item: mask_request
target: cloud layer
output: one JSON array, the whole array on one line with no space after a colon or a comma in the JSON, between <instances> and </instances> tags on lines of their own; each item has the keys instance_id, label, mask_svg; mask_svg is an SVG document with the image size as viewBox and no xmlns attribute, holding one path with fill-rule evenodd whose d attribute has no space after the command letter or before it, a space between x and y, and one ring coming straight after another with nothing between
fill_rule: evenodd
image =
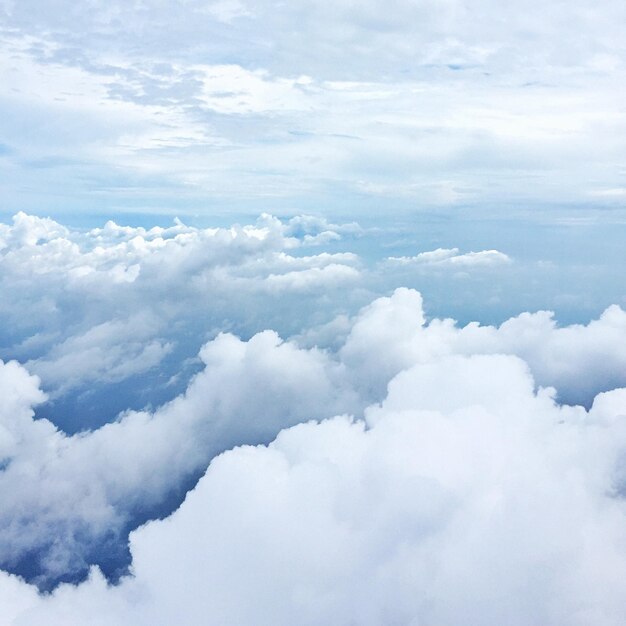
<instances>
[{"instance_id":1,"label":"cloud layer","mask_svg":"<svg viewBox=\"0 0 626 626\"><path fill-rule=\"evenodd\" d=\"M41 379L49 400L39 411L69 433L99 426L128 408L156 407L182 392L190 376L202 366L197 356L201 346L220 332L232 332L245 339L270 327L284 337L313 332L337 317L354 315L366 302L396 286L398 267L402 273L441 282L456 276L503 276L514 265L504 253L495 250L461 253L458 249L420 254L407 263L376 262L352 251L365 236L376 237L355 223L336 224L320 217L302 215L283 220L264 214L253 225L211 228L190 227L177 220L169 227L128 227L109 221L104 226L87 230L67 227L51 219L17 213L10 224L0 224L0 287L4 295L0 307L0 359L16 358ZM419 263L419 259L445 256L434 263Z\"/></svg>"},{"instance_id":2,"label":"cloud layer","mask_svg":"<svg viewBox=\"0 0 626 626\"><path fill-rule=\"evenodd\" d=\"M318 298L319 294L336 295L333 306L340 306L351 296L342 297L339 291L360 281L362 268L357 254L319 250L321 244L360 235L357 224L336 225L319 218L299 217L283 221L264 215L255 225L204 229L189 227L179 222L168 228L130 228L108 222L104 227L86 231L67 228L54 221L18 213L11 224L0 225L0 287L6 296L0 304L2 358L18 358L40 377L51 399L57 401L125 381L135 381L135 406L164 402L154 389L171 389L170 398L182 390L174 384L180 377L187 378L199 364L193 362L202 343L222 330L233 330L245 337L270 326L287 333L297 331L307 324L303 303ZM87 395L72 410L87 414L103 400ZM78 416L61 424L72 432L95 424L86 415L82 424ZM290 311L295 307L301 311L297 316Z\"/></svg>"},{"instance_id":3,"label":"cloud layer","mask_svg":"<svg viewBox=\"0 0 626 626\"><path fill-rule=\"evenodd\" d=\"M457 389L466 404L493 402L502 416L517 411L515 390L522 378L532 397L535 383L548 390L538 393L554 411L584 417L584 408L560 408L553 399L590 406L595 395L626 385L626 313L615 305L587 326L558 327L549 313L523 314L496 327L471 324L460 328L451 320L425 320L420 293L400 288L391 296L377 299L353 317L335 323L347 334L333 350L305 346L305 336L284 342L274 331L263 331L244 341L232 334L220 334L201 349L202 368L179 396L155 410L129 411L98 429L67 436L46 419L33 420L32 407L44 401L37 379L13 361L0 367L1 383L11 391L2 407L3 444L0 489L4 505L0 517L4 540L0 552L2 566L46 588L63 580L79 579L94 562L115 579L130 562L125 543L128 532L149 519L171 513L216 455L237 445L269 443L281 430L306 421L329 419L345 413L373 425L377 402L391 408L398 397L413 398L418 410L455 407ZM420 372L420 379L404 386L400 397L391 391L414 370ZM608 412L619 410L620 394L601 401ZM442 375L448 369L452 378L448 385ZM504 377L495 376L501 363ZM530 408L523 419L534 419Z\"/></svg>"},{"instance_id":4,"label":"cloud layer","mask_svg":"<svg viewBox=\"0 0 626 626\"><path fill-rule=\"evenodd\" d=\"M626 621L626 337L624 169L626 126L626 3L615 0L495 2L491 0L353 0L277 2L241 0L141 1L0 0L0 281L0 626L133 625L333 625L622 626Z\"/></svg>"},{"instance_id":5,"label":"cloud layer","mask_svg":"<svg viewBox=\"0 0 626 626\"><path fill-rule=\"evenodd\" d=\"M194 211L207 206L269 210L274 206L312 210L324 197L325 210L353 212L355 206L378 207L384 197L386 210L471 205L479 215L485 205L515 210L529 204L542 210L560 204L619 208L624 148L623 90L625 61L623 2L606 0L591 9L581 0L571 1L566 12L556 0L506 5L489 0L437 2L341 0L330 5L307 1L294 4L189 1L146 5L138 2L96 2L84 6L62 0L52 4L33 0L0 4L0 76L6 88L0 100L2 114L0 156L7 204L34 211L121 207L125 210Z\"/></svg>"},{"instance_id":6,"label":"cloud layer","mask_svg":"<svg viewBox=\"0 0 626 626\"><path fill-rule=\"evenodd\" d=\"M504 355L450 356L405 368L391 380L384 400L367 408L364 422L341 416L284 429L269 446L239 447L218 457L178 511L166 520L151 523L132 534L133 576L109 588L96 569L83 585L61 587L50 596L37 598L30 588L5 574L0 580L1 597L10 596L8 624L168 624L178 620L191 624L341 624L420 623L457 624L468 619L477 624L620 624L626 613L621 582L626 572L622 457L626 444L626 397L624 389L599 395L591 410L557 405L550 390L537 390L527 365L517 357Z\"/></svg>"}]
</instances>

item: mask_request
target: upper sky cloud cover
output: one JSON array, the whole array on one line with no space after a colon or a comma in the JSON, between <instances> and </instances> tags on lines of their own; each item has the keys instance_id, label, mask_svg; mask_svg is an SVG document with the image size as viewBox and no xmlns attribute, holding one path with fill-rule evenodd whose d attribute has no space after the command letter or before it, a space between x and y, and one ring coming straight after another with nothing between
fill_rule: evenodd
<instances>
[{"instance_id":1,"label":"upper sky cloud cover","mask_svg":"<svg viewBox=\"0 0 626 626\"><path fill-rule=\"evenodd\" d=\"M626 8L621 0L604 0L594 7L582 0L564 3L529 0L523 2L382 0L295 1L183 0L168 2L55 2L3 0L0 4L0 155L4 210L101 212L201 213L203 209L258 214L261 210L341 212L408 210L455 206L506 207L507 211L565 205L613 210L623 206L626 190L624 180Z\"/></svg>"},{"instance_id":2,"label":"upper sky cloud cover","mask_svg":"<svg viewBox=\"0 0 626 626\"><path fill-rule=\"evenodd\" d=\"M301 626L459 626L623 626L626 620L626 8L625 2L448 0L139 1L0 0L0 626Z\"/></svg>"}]
</instances>

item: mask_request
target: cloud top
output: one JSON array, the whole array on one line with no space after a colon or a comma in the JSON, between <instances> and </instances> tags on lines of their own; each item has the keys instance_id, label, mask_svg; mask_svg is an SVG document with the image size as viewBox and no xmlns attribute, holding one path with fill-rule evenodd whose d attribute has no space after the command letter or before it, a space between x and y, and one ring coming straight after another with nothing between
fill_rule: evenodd
<instances>
[{"instance_id":1,"label":"cloud top","mask_svg":"<svg viewBox=\"0 0 626 626\"><path fill-rule=\"evenodd\" d=\"M373 429L386 413L416 409L427 419L428 412L471 412L476 406L512 420L532 421L535 410L548 411L554 424L561 413L587 421L585 408L555 404L555 400L584 403L607 426L622 409L623 396L612 389L626 386L626 312L614 306L588 325L559 328L548 313L523 314L497 327L472 324L460 328L451 320L425 319L420 293L403 288L364 307L354 318L342 321L348 332L338 349L324 350L281 339L277 332L266 330L244 340L230 333L220 333L200 350L201 368L178 396L154 410L126 411L118 419L99 428L69 436L45 419L33 420L33 407L45 400L37 379L13 361L0 367L0 383L10 391L2 408L3 445L0 490L4 504L0 519L6 541L1 545L0 558L3 567L47 588L63 580L77 580L96 562L114 579L128 566L127 532L150 519L171 513L217 455L236 446L267 444L283 430L301 423L347 415Z\"/></svg>"},{"instance_id":2,"label":"cloud top","mask_svg":"<svg viewBox=\"0 0 626 626\"><path fill-rule=\"evenodd\" d=\"M110 588L96 570L80 587L62 587L46 598L35 598L26 586L6 576L0 580L2 595L20 591L13 603L14 624L109 623L166 624L181 620L191 624L335 624L426 623L457 624L471 617L472 623L549 624L618 624L626 613L621 584L626 567L623 549L625 504L618 487L622 479L619 460L626 444L624 390L604 394L602 404L588 412L579 407L558 406L549 391L537 390L527 365L516 357L501 355L449 356L405 369L391 381L385 401L367 409L365 423L344 416L297 425L281 432L269 446L239 447L216 458L181 508L167 520L153 522L132 534L133 576Z\"/></svg>"}]
</instances>

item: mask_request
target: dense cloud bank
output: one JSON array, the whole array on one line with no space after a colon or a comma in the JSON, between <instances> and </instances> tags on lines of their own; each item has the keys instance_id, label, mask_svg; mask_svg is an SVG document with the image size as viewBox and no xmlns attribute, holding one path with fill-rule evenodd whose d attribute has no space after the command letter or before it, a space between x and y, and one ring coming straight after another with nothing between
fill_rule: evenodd
<instances>
[{"instance_id":1,"label":"dense cloud bank","mask_svg":"<svg viewBox=\"0 0 626 626\"><path fill-rule=\"evenodd\" d=\"M424 249L413 255L367 262L351 249L365 231L356 223L336 224L319 217L299 216L282 220L264 214L254 225L198 229L177 221L171 227L124 227L113 222L87 231L69 228L54 221L18 213L11 224L0 224L0 359L17 359L38 376L49 399L43 413L69 433L99 426L127 407L157 406L183 392L188 378L202 366L196 355L205 342L226 331L246 339L269 327L285 338L297 336L302 344L339 348L359 308L411 279L417 283L446 285L446 275L467 291L468 277L506 277L516 262L499 250ZM467 350L515 352L533 363L540 384L557 385L565 400L588 403L600 384L617 385L613 341L620 336L621 313L611 308L591 329L558 330L548 312L508 322L499 329L466 329L463 333L449 332L452 322L443 322L444 344L469 341ZM590 357L597 359L600 371L589 382L568 384L569 371ZM563 358L560 343L569 343L569 335L574 339L574 359ZM437 334L433 327L409 343L431 338ZM525 338L515 338L523 327Z\"/></svg>"},{"instance_id":2,"label":"dense cloud bank","mask_svg":"<svg viewBox=\"0 0 626 626\"><path fill-rule=\"evenodd\" d=\"M283 221L265 215L253 226L199 230L178 222L169 228L128 228L111 223L90 231L71 230L53 221L18 214L11 225L0 225L0 316L4 322L0 382L0 599L3 624L128 624L459 623L471 615L473 624L619 624L626 616L619 585L626 563L623 508L626 398L626 312L615 304L586 325L559 326L550 312L523 313L496 326L427 317L420 292L402 287L383 297L368 295L372 275L398 265L419 272L488 272L514 263L504 252L443 249L384 259L373 268L352 252L327 250L328 244L361 236L361 227L302 216ZM59 412L60 400L113 389L131 407L124 385L147 380L148 400L142 410L111 411L99 426L77 419L72 430ZM280 331L263 329L290 315L298 324ZM166 401L157 393L160 386L170 390Z\"/></svg>"},{"instance_id":3,"label":"dense cloud bank","mask_svg":"<svg viewBox=\"0 0 626 626\"><path fill-rule=\"evenodd\" d=\"M626 622L626 341L624 165L626 59L626 3L545 0L505 3L488 0L352 0L277 2L262 0L184 0L180 2L0 0L0 183L4 209L23 210L0 226L0 626L187 625L623 626ZM139 224L155 213L186 218L153 229L110 222L93 229L73 227L22 212L63 215L93 227L95 215L129 215ZM252 224L206 228L208 216L246 216L266 211Z\"/></svg>"},{"instance_id":4,"label":"dense cloud bank","mask_svg":"<svg viewBox=\"0 0 626 626\"><path fill-rule=\"evenodd\" d=\"M163 338L168 324L208 314L217 326L223 316L241 323L241 317L233 314L237 305L257 305L293 293L330 292L359 278L359 259L353 254L320 252L306 255L305 250L347 236L359 235L360 230L357 224L333 225L321 219L298 217L284 222L265 214L254 225L199 229L186 226L178 221L172 227L147 229L120 226L110 220L104 227L86 231L67 228L51 220L18 213L11 224L0 224L0 286L6 296L0 304L3 342L12 354L29 361L30 369L41 375L52 387L64 389L78 385L85 379L119 381L134 372L143 372L159 363L170 347ZM254 315L254 306L249 306L248 316ZM100 361L100 369L95 368L93 361Z\"/></svg>"},{"instance_id":5,"label":"dense cloud bank","mask_svg":"<svg viewBox=\"0 0 626 626\"><path fill-rule=\"evenodd\" d=\"M326 252L320 246L345 238L359 237L361 230L357 224L333 224L319 218L301 216L282 221L265 214L253 225L224 228L193 228L176 221L170 228L132 228L109 222L103 227L85 231L66 227L54 221L18 213L11 224L0 224L0 359L17 359L40 377L45 391L58 410L46 412L68 433L100 425L128 406L158 405L182 392L188 377L201 366L196 356L203 343L225 330L246 337L266 328L275 328L285 336L315 323L320 296L328 302L329 315L349 301L351 290L345 288L358 283L362 273L361 260L352 252ZM116 404L110 397L118 395L122 400Z\"/></svg>"},{"instance_id":6,"label":"dense cloud bank","mask_svg":"<svg viewBox=\"0 0 626 626\"><path fill-rule=\"evenodd\" d=\"M179 510L166 520L151 523L132 534L133 575L111 588L95 568L83 585L59 587L52 595L39 598L31 587L8 575L0 577L0 591L6 624L268 624L498 624L622 624L626 613L622 582L626 573L626 539L623 456L626 445L626 389L599 394L591 410L555 404L552 390L536 389L529 368L520 358L506 355L452 355L407 367L392 379L383 402L367 408L364 421L342 416L301 424L282 431L269 446L239 447L216 458Z\"/></svg>"},{"instance_id":7,"label":"dense cloud bank","mask_svg":"<svg viewBox=\"0 0 626 626\"><path fill-rule=\"evenodd\" d=\"M579 399L589 405L596 394L626 385L626 313L616 305L588 325L559 328L548 313L524 314L497 327L472 324L459 329L452 320L425 320L420 293L398 288L391 297L378 298L352 318L337 322L347 333L335 351L303 346L306 338L283 342L274 331L260 332L247 341L224 332L206 344L200 352L203 367L179 397L153 411L130 411L98 429L68 437L47 420L33 420L33 407L45 400L37 379L14 361L0 366L0 382L3 386L0 491L2 497L0 562L5 569L22 574L43 588L82 576L91 563L99 563L110 576L122 572L129 559L125 550L127 532L152 517L169 512L217 454L238 445L268 443L282 430L302 422L327 419L340 414L354 415L356 430L364 415L371 425L379 401L386 407L412 397L417 410L436 410L441 402L452 407L459 392L462 406L493 402L499 410L516 412L518 375L507 377L510 369L522 371L531 396L536 384L555 389L539 392L554 412L576 415L585 423L584 408L562 409L550 398ZM612 410L623 396L616 395L600 401ZM412 380L410 372L420 372L420 378L401 386L402 381ZM523 419L535 419L530 408ZM450 371L447 383L443 371Z\"/></svg>"}]
</instances>

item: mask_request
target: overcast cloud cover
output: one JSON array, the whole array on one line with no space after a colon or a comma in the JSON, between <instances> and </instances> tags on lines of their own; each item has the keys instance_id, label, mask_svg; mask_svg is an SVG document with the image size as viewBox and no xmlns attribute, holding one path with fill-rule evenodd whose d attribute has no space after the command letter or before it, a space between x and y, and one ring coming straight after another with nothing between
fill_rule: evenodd
<instances>
[{"instance_id":1,"label":"overcast cloud cover","mask_svg":"<svg viewBox=\"0 0 626 626\"><path fill-rule=\"evenodd\" d=\"M499 3L490 1L340 0L336 2L215 0L72 2L65 0L4 0L0 5L2 178L5 212L20 208L40 213L97 210L106 215L113 210L195 213L209 206L216 212L306 209L339 213L437 207L506 205L509 210L562 204L615 210L624 206L625 4L619 0L603 0L592 8L585 0Z\"/></svg>"},{"instance_id":2,"label":"overcast cloud cover","mask_svg":"<svg viewBox=\"0 0 626 626\"><path fill-rule=\"evenodd\" d=\"M169 2L0 0L0 626L193 625L622 626L626 620L626 5L616 0L558 2L354 1L177 0Z\"/></svg>"}]
</instances>

